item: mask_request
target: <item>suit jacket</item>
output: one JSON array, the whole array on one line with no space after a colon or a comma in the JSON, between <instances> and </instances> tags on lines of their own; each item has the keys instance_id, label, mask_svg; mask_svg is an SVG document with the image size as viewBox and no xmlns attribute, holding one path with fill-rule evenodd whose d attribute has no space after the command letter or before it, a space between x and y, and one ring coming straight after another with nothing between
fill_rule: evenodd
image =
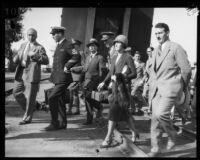
<instances>
[{"instance_id":1,"label":"suit jacket","mask_svg":"<svg viewBox=\"0 0 200 160\"><path fill-rule=\"evenodd\" d=\"M129 54L125 53L124 52L117 63L117 66L115 66L115 63L117 58L117 54L113 56L113 58L111 60L111 65L110 70L105 79L104 78L104 83L108 83L110 80L112 75L114 75L116 73L122 73L122 71L125 65L127 65L127 69L128 68L126 73L125 74L126 79L129 81L137 76L136 70L133 59L132 58Z\"/></svg>"},{"instance_id":2,"label":"suit jacket","mask_svg":"<svg viewBox=\"0 0 200 160\"><path fill-rule=\"evenodd\" d=\"M96 89L96 88L99 82L100 82L104 79L102 79L103 75L103 69L107 68L106 67L106 64L104 59L102 55L99 53L97 53L92 59L90 62L90 56L89 54L86 58L86 60L82 74L82 78L80 79L83 79L83 76L85 80L84 85L85 86L87 86L90 82L91 81L96 82L94 83L96 84L91 87Z\"/></svg>"},{"instance_id":3,"label":"suit jacket","mask_svg":"<svg viewBox=\"0 0 200 160\"><path fill-rule=\"evenodd\" d=\"M162 96L165 97L177 97L182 94L180 93L186 88L189 83L189 82L191 75L191 68L188 60L187 55L183 48L178 44L170 41L165 42L167 43L163 51L163 53L160 49L160 47L157 47L152 55L152 66L150 72L151 83L150 84L149 96L150 100L153 98L156 93L156 92ZM158 56L158 54L161 54L160 60L158 63L156 60L156 56Z\"/></svg>"},{"instance_id":4,"label":"suit jacket","mask_svg":"<svg viewBox=\"0 0 200 160\"><path fill-rule=\"evenodd\" d=\"M32 82L36 83L40 82L41 76L41 64L46 65L49 63L49 60L45 50L43 46L36 42L34 42L32 47L30 48L30 52L35 53L30 58L29 54L27 60L28 58L27 64L25 68L21 66L21 64L20 55L23 54L23 53L28 42L26 42L21 45L19 50L18 51L17 55L13 58L14 63L18 64L16 70L15 76L15 80L21 80L23 75L23 79L27 82Z\"/></svg>"},{"instance_id":5,"label":"suit jacket","mask_svg":"<svg viewBox=\"0 0 200 160\"><path fill-rule=\"evenodd\" d=\"M131 80L133 85L140 82L143 78L144 77L145 69L145 63L141 62L140 61L137 67L135 64L137 75L137 77L136 78Z\"/></svg>"},{"instance_id":6,"label":"suit jacket","mask_svg":"<svg viewBox=\"0 0 200 160\"><path fill-rule=\"evenodd\" d=\"M64 39L62 43L57 46L54 52L53 59L53 63L51 76L50 77L50 81L55 84L64 83L70 83L73 81L70 71L69 73L65 73L64 71L64 67L67 67L67 70L70 70L76 63L80 63L80 55L76 54L72 54L72 47L71 42L65 39Z\"/></svg>"}]
</instances>

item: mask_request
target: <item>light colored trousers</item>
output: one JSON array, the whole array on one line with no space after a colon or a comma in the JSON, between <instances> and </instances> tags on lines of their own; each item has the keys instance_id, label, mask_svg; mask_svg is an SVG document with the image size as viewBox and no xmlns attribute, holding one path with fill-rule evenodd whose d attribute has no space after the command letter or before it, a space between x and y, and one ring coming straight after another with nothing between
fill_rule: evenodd
<instances>
[{"instance_id":1,"label":"light colored trousers","mask_svg":"<svg viewBox=\"0 0 200 160\"><path fill-rule=\"evenodd\" d=\"M157 152L160 148L160 144L162 136L163 131L167 133L170 139L175 140L177 133L173 126L173 123L170 118L170 112L175 103L176 98L163 97L157 93L156 94L152 100L152 110L151 129L151 140L152 152Z\"/></svg>"},{"instance_id":2,"label":"light colored trousers","mask_svg":"<svg viewBox=\"0 0 200 160\"><path fill-rule=\"evenodd\" d=\"M24 113L23 120L26 121L32 121L33 113L35 109L36 103L36 99L37 93L39 89L39 84L37 83L24 83L24 81L22 80L18 80L14 82L13 94L17 102L19 103L23 110L25 110L25 115Z\"/></svg>"}]
</instances>

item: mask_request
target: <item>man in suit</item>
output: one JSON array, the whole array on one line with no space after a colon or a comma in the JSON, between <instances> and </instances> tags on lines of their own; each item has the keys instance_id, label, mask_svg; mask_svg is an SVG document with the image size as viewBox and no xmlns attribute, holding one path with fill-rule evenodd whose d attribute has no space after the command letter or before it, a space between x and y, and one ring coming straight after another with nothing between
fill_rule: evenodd
<instances>
[{"instance_id":1,"label":"man in suit","mask_svg":"<svg viewBox=\"0 0 200 160\"><path fill-rule=\"evenodd\" d=\"M176 144L176 138L177 134L175 129L172 125L170 118L170 111L173 106L177 104L183 94L187 89L189 82L191 74L191 68L185 50L178 44L169 40L169 33L170 31L168 25L164 23L158 23L155 27L155 34L158 41L159 45L154 51L152 55L152 65L150 75L151 80L149 94L150 102L152 106L151 133L151 147L152 145L151 151L148 156L152 157L159 156L160 152L161 152L160 147L161 140L162 136L162 132L165 131L168 135L168 140L166 149L170 150L174 148Z\"/></svg>"},{"instance_id":2,"label":"man in suit","mask_svg":"<svg viewBox=\"0 0 200 160\"><path fill-rule=\"evenodd\" d=\"M77 86L78 82L73 82L77 84L74 85L76 86L69 89L70 91L70 101L67 113L67 115L73 115L71 114L78 115L80 114L79 101L78 93L79 89L78 84ZM72 47L73 47L72 52L74 54L75 54L81 58L76 57L79 59L81 59L75 64L77 65L74 65L75 68L71 68L71 71L75 72L73 71L77 68L75 67L82 66L80 65L84 64L85 59L85 55L83 51L80 50L80 46L82 43L81 41L73 39L71 39ZM74 113L72 113L72 109L73 105L75 106L76 110Z\"/></svg>"},{"instance_id":3,"label":"man in suit","mask_svg":"<svg viewBox=\"0 0 200 160\"><path fill-rule=\"evenodd\" d=\"M48 98L51 115L51 121L50 125L45 128L46 131L49 131L62 129L66 129L67 125L66 106L65 108L66 98L66 91L69 84L73 82L72 77L70 71L71 67L72 67L79 61L79 57L81 57L74 54L72 52L72 47L71 42L66 39L64 35L65 33L65 28L63 27L52 27L52 31L50 33L53 37L57 44L54 54L53 64L52 68L52 72L50 77L50 81L55 85ZM59 122L58 118L58 114L59 115L61 116L61 120Z\"/></svg>"},{"instance_id":4,"label":"man in suit","mask_svg":"<svg viewBox=\"0 0 200 160\"><path fill-rule=\"evenodd\" d=\"M105 49L105 55L103 55L107 61L107 68L110 69L111 61L112 57L114 56L115 52L113 44L113 42L115 38L115 33L113 32L107 31L109 32L102 32L101 35L102 36L101 41L103 41L103 42Z\"/></svg>"},{"instance_id":5,"label":"man in suit","mask_svg":"<svg viewBox=\"0 0 200 160\"><path fill-rule=\"evenodd\" d=\"M150 69L152 66L152 53L154 49L153 47L148 47L146 53L147 51L148 59L146 62L145 70L144 75L143 81L144 83L143 91L142 95L145 99L146 100L148 101L148 105L149 103L149 97L148 99L149 95L149 86L151 81L149 76L150 74ZM151 113L151 109L149 104L148 113L150 114Z\"/></svg>"},{"instance_id":6,"label":"man in suit","mask_svg":"<svg viewBox=\"0 0 200 160\"><path fill-rule=\"evenodd\" d=\"M135 108L133 108L133 114L140 115L141 115L144 113L140 110L142 106L144 104L144 100L142 96L142 92L140 91L142 91L143 83L144 80L143 80L145 69L145 63L141 61L141 53L138 51L136 51L133 58L134 59L134 63L136 68L137 76L136 78L131 80L132 84L131 82L131 94L133 97L135 104Z\"/></svg>"},{"instance_id":7,"label":"man in suit","mask_svg":"<svg viewBox=\"0 0 200 160\"><path fill-rule=\"evenodd\" d=\"M90 55L87 56L83 71L80 79L81 84L83 82L83 87L85 96L87 115L87 119L85 123L82 123L85 125L92 124L93 120L93 107L97 109L98 110L97 113L96 118L100 118L102 113L103 107L100 102L97 101L91 98L91 92L98 89L97 88L98 84L102 81L103 74L102 70L105 69L106 66L105 61L102 55L97 51L99 46L98 42L96 39L92 38L87 45L88 49L89 49Z\"/></svg>"},{"instance_id":8,"label":"man in suit","mask_svg":"<svg viewBox=\"0 0 200 160\"><path fill-rule=\"evenodd\" d=\"M31 123L33 115L33 113L36 108L36 99L37 93L39 89L39 84L41 77L41 64L46 65L50 62L46 54L46 52L43 46L36 42L37 35L37 31L35 29L31 28L27 30L27 36L28 42L23 43L20 48L13 60L17 65L15 76L14 88L13 89L13 94L16 100L21 106L24 111L25 109L25 115L24 113L23 120L18 124L22 125L26 124ZM22 93L25 91L25 88L27 93L27 97Z\"/></svg>"}]
</instances>

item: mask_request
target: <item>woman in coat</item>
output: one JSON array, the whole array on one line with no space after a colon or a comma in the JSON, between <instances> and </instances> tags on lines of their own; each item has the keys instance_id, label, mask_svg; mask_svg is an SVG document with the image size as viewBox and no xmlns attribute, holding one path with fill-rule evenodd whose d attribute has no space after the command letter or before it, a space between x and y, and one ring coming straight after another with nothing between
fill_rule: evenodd
<instances>
[{"instance_id":1,"label":"woman in coat","mask_svg":"<svg viewBox=\"0 0 200 160\"><path fill-rule=\"evenodd\" d=\"M135 142L138 137L139 139L139 135L137 131L136 130L133 119L128 108L130 105L130 98L128 90L126 86L124 75L121 73L117 73L111 77L111 89L112 93L109 95L108 99L110 106L109 115L108 120L109 118L108 125L108 131L106 136L103 142L100 147L101 148L105 148L110 146L112 142L112 135L115 128L117 122L124 121L126 121L128 125L131 130L132 134L132 141Z\"/></svg>"}]
</instances>

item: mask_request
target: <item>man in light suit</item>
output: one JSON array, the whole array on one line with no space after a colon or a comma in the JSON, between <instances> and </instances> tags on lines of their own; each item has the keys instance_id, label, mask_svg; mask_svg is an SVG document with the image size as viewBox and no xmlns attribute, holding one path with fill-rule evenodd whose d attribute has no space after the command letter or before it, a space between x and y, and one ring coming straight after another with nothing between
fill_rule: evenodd
<instances>
[{"instance_id":1,"label":"man in light suit","mask_svg":"<svg viewBox=\"0 0 200 160\"><path fill-rule=\"evenodd\" d=\"M46 65L50 62L46 54L46 52L43 46L36 42L37 35L37 31L35 29L31 28L27 31L27 36L28 42L23 43L20 48L13 60L17 65L15 76L15 81L14 85L13 94L16 100L21 106L24 111L25 109L25 113L23 119L19 124L22 125L26 124L31 123L36 104L36 99L37 93L39 89L39 84L41 77L41 64ZM27 94L27 99L23 93L26 88Z\"/></svg>"},{"instance_id":2,"label":"man in light suit","mask_svg":"<svg viewBox=\"0 0 200 160\"><path fill-rule=\"evenodd\" d=\"M173 128L172 123L170 119L170 111L172 107L178 103L177 101L181 99L181 95L186 91L188 86L191 74L191 68L185 50L178 44L169 40L169 28L167 24L163 23L158 23L155 27L155 34L158 41L159 45L154 51L152 55L152 65L150 75L151 80L149 94L150 102L152 106L151 133L151 147L152 145L151 151L148 156L152 157L159 156L160 152L161 152L160 147L162 132L165 131L168 135L168 140L166 149L169 150L174 148L176 143L176 138L177 134L175 129Z\"/></svg>"}]
</instances>

